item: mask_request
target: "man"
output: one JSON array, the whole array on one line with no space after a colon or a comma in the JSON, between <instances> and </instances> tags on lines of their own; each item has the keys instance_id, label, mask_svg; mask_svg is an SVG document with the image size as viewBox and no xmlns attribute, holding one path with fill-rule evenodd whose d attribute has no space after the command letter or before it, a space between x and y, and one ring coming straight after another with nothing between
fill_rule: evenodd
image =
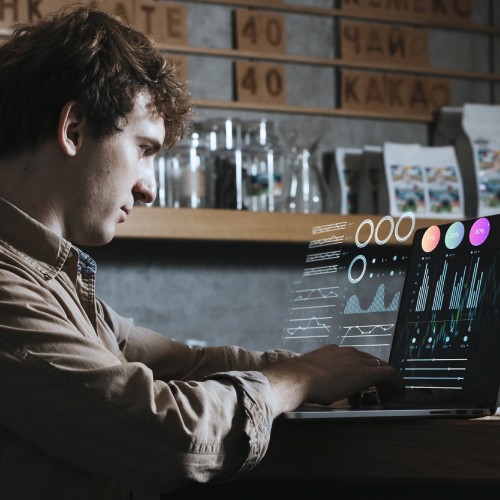
<instances>
[{"instance_id":1,"label":"man","mask_svg":"<svg viewBox=\"0 0 500 500\"><path fill-rule=\"evenodd\" d=\"M299 357L285 351L258 353L232 347L193 349L136 325L120 316L95 297L95 262L74 245L103 245L112 239L117 224L125 221L135 201L152 202L155 190L153 159L162 146L171 146L182 135L191 111L190 97L149 39L110 15L82 6L47 17L35 26L19 26L0 53L0 499L127 499L165 493L191 481L228 480L257 464L266 451L273 418L307 401L328 403L376 385L388 392L401 392L401 382L394 370L375 358L352 349L329 346Z\"/></svg>"}]
</instances>

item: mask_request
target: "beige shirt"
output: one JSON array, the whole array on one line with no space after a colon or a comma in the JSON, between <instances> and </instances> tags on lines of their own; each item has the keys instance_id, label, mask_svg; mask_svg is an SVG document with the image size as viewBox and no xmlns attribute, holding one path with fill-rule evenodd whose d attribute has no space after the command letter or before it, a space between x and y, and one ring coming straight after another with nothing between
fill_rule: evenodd
<instances>
[{"instance_id":1,"label":"beige shirt","mask_svg":"<svg viewBox=\"0 0 500 500\"><path fill-rule=\"evenodd\" d=\"M5 500L46 499L55 500L106 500L140 498L167 492L191 481L227 480L257 464L266 451L272 423L271 411L272 393L267 379L257 370L278 359L293 355L285 351L254 353L236 347L193 349L147 329L135 326L132 320L123 318L95 297L95 271L92 260L12 205L0 198L0 499Z\"/></svg>"}]
</instances>

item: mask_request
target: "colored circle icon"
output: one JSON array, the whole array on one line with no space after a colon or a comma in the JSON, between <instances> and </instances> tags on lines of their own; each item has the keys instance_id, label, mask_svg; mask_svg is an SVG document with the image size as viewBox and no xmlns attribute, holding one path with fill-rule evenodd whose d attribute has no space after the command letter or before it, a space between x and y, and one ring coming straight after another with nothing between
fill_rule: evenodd
<instances>
[{"instance_id":1,"label":"colored circle icon","mask_svg":"<svg viewBox=\"0 0 500 500\"><path fill-rule=\"evenodd\" d=\"M425 232L422 239L422 249L427 253L431 252L435 249L439 242L440 238L440 230L438 226L430 226Z\"/></svg>"},{"instance_id":2,"label":"colored circle icon","mask_svg":"<svg viewBox=\"0 0 500 500\"><path fill-rule=\"evenodd\" d=\"M445 236L445 244L448 249L455 249L459 246L463 239L465 230L464 225L460 222L454 222L448 229Z\"/></svg>"},{"instance_id":3,"label":"colored circle icon","mask_svg":"<svg viewBox=\"0 0 500 500\"><path fill-rule=\"evenodd\" d=\"M470 230L469 237L470 243L474 246L480 246L485 242L488 237L490 230L490 221L486 218L481 218L475 221Z\"/></svg>"}]
</instances>

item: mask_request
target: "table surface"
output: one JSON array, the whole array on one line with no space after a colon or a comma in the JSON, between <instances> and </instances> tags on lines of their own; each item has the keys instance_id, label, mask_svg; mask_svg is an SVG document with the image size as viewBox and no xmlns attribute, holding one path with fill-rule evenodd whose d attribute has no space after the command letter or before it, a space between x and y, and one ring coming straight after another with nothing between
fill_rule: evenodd
<instances>
[{"instance_id":1,"label":"table surface","mask_svg":"<svg viewBox=\"0 0 500 500\"><path fill-rule=\"evenodd\" d=\"M453 419L419 419L336 421L289 421L281 419L275 422L268 452L262 461L248 476L256 479L335 480L396 480L401 481L422 480L500 481L500 418L495 416L471 420Z\"/></svg>"},{"instance_id":2,"label":"table surface","mask_svg":"<svg viewBox=\"0 0 500 500\"><path fill-rule=\"evenodd\" d=\"M487 417L472 420L450 419L430 419L326 421L294 421L279 419L275 421L269 448L264 458L252 471L229 483L215 485L191 484L167 495L161 500L183 500L208 496L224 500L258 500L263 497L292 500L336 498L353 500L368 499L440 500L447 498L466 500L473 498L497 498L500 487L500 417Z\"/></svg>"}]
</instances>

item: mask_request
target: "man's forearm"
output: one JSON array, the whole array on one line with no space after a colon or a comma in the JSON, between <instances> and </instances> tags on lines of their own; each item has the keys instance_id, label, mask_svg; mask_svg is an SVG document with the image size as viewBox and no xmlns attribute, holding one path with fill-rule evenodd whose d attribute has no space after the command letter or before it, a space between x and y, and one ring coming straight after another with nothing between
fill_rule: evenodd
<instances>
[{"instance_id":1,"label":"man's forearm","mask_svg":"<svg viewBox=\"0 0 500 500\"><path fill-rule=\"evenodd\" d=\"M329 345L290 360L283 361L270 366L262 371L269 381L274 396L273 407L275 416L285 411L291 410L305 402L327 404L353 395L372 386L382 386L387 394L401 395L404 391L403 384L397 372L385 363L370 355L351 348L342 348L335 345Z\"/></svg>"}]
</instances>

